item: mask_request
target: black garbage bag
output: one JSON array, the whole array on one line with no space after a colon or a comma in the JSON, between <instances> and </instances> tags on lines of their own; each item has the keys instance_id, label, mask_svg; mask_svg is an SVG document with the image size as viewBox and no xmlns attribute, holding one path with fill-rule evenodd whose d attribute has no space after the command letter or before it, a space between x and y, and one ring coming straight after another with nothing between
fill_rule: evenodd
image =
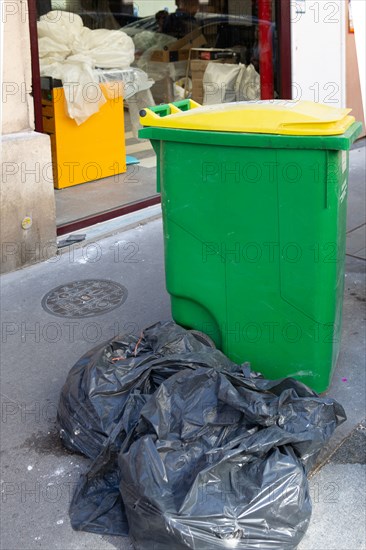
<instances>
[{"instance_id":1,"label":"black garbage bag","mask_svg":"<svg viewBox=\"0 0 366 550\"><path fill-rule=\"evenodd\" d=\"M67 446L95 458L90 470L81 478L70 507L70 516L73 528L106 534L127 534L128 526L135 547L144 550L240 548L251 549L294 549L300 541L310 520L311 508L306 475L321 448L345 417L342 407L332 399L319 397L316 393L293 379L270 381L251 371L247 365L236 365L217 350L208 348L187 331L171 323L146 328L141 338L124 337L93 351L79 361L71 371L62 393L59 410L63 439Z\"/></svg>"},{"instance_id":2,"label":"black garbage bag","mask_svg":"<svg viewBox=\"0 0 366 550\"><path fill-rule=\"evenodd\" d=\"M62 389L58 410L58 419L61 439L68 449L81 453L94 460L89 471L81 477L70 505L70 519L72 528L101 534L128 535L128 525L119 488L120 476L118 465L118 454L121 444L139 419L139 412L145 402L164 380L182 369L193 369L203 366L219 369L243 370L217 350L211 349L208 355L210 342L193 331L187 331L173 322L163 324L159 323L144 330L140 338L130 335L124 335L93 349L82 357L71 370ZM245 372L251 377L249 366L244 366Z\"/></svg>"},{"instance_id":3,"label":"black garbage bag","mask_svg":"<svg viewBox=\"0 0 366 550\"><path fill-rule=\"evenodd\" d=\"M86 474L81 475L71 502L69 512L71 524L74 529L103 534L126 536L129 530L128 523L119 486L121 477L118 465L118 455L120 448L120 440L135 426L141 409L146 402L147 396L135 392L130 395L124 409L123 419L116 426L103 449L94 461Z\"/></svg>"},{"instance_id":4,"label":"black garbage bag","mask_svg":"<svg viewBox=\"0 0 366 550\"><path fill-rule=\"evenodd\" d=\"M311 504L308 489L306 473L323 444L341 421L345 419L343 408L333 400L319 397L300 383L290 379L277 382L253 379L249 380L237 373L233 376L211 369L200 368L195 371L181 371L165 381L141 409L139 422L120 452L121 490L133 542L139 550L156 550L181 549L210 550L222 548L259 549L294 549L305 533L311 516Z\"/></svg>"},{"instance_id":5,"label":"black garbage bag","mask_svg":"<svg viewBox=\"0 0 366 550\"><path fill-rule=\"evenodd\" d=\"M171 322L163 324L159 323L144 330L140 338L133 335L124 335L93 349L80 358L70 371L61 392L57 417L60 428L60 436L64 444L69 450L81 453L93 459L98 456L108 441L110 435L123 416L125 405L132 391L138 390L143 394L152 394L164 380L183 368L196 368L198 364L209 365L219 369L231 362L217 351L207 359L207 345L190 332Z\"/></svg>"}]
</instances>

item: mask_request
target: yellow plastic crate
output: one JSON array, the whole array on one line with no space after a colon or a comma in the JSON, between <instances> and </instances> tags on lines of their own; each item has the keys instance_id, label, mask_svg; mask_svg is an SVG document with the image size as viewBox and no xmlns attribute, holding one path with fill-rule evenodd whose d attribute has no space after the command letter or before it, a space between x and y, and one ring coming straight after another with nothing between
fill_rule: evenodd
<instances>
[{"instance_id":1,"label":"yellow plastic crate","mask_svg":"<svg viewBox=\"0 0 366 550\"><path fill-rule=\"evenodd\" d=\"M58 189L64 188L126 172L126 155L124 125L123 97L110 99L93 115L82 124L78 126L74 120L68 117L65 107L65 97L63 88L55 88L51 91L52 99L42 99L43 131L51 136L51 141L54 183L54 187Z\"/></svg>"}]
</instances>

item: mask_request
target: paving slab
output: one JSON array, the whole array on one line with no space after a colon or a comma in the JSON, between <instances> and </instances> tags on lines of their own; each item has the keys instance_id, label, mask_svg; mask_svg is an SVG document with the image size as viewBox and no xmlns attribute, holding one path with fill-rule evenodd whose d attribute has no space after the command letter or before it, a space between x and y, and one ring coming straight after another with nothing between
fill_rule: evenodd
<instances>
[{"instance_id":1,"label":"paving slab","mask_svg":"<svg viewBox=\"0 0 366 550\"><path fill-rule=\"evenodd\" d=\"M364 550L366 546L366 424L364 420L358 425L330 457L325 465L311 477L309 484L313 507L312 520L305 536L297 550Z\"/></svg>"},{"instance_id":2,"label":"paving slab","mask_svg":"<svg viewBox=\"0 0 366 550\"><path fill-rule=\"evenodd\" d=\"M362 259L366 259L365 255L366 241L366 224L362 225L362 226L347 233L347 253L354 256Z\"/></svg>"},{"instance_id":3,"label":"paving slab","mask_svg":"<svg viewBox=\"0 0 366 550\"><path fill-rule=\"evenodd\" d=\"M70 249L52 260L3 276L1 284L2 345L1 412L1 488L2 512L0 545L3 550L26 550L54 548L58 550L131 548L127 538L101 536L73 531L69 523L68 508L75 485L81 471L86 469L89 462L80 456L67 453L60 444L56 428L56 414L60 390L71 367L84 352L118 334L128 332L139 334L143 328L157 322L171 319L169 299L165 289L162 228L160 219L93 243L89 242ZM112 280L125 286L129 294L122 306L103 315L84 319L71 319L56 317L46 312L41 305L43 296L52 289L64 283L80 280L101 278Z\"/></svg>"},{"instance_id":4,"label":"paving slab","mask_svg":"<svg viewBox=\"0 0 366 550\"><path fill-rule=\"evenodd\" d=\"M366 139L364 139L357 141L350 152L349 177L348 208L347 231L351 230L364 224L366 219L366 191L365 180L366 158Z\"/></svg>"},{"instance_id":5,"label":"paving slab","mask_svg":"<svg viewBox=\"0 0 366 550\"><path fill-rule=\"evenodd\" d=\"M56 212L57 224L59 226L85 217L92 216L141 200L153 197L156 193L156 179L154 171L141 165L128 166L125 173L67 188L59 190L55 190Z\"/></svg>"},{"instance_id":6,"label":"paving slab","mask_svg":"<svg viewBox=\"0 0 366 550\"><path fill-rule=\"evenodd\" d=\"M308 530L297 550L364 550L366 541L365 530L365 496L366 486L365 482L366 466L361 464L346 465L342 464L328 464L323 467L319 474L310 481L310 494L312 495L313 509L311 522Z\"/></svg>"}]
</instances>

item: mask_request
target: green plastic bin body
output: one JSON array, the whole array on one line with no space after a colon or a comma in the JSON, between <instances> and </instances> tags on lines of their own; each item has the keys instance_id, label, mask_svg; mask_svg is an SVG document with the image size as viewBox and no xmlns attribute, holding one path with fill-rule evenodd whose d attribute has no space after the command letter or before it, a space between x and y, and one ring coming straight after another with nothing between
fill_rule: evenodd
<instances>
[{"instance_id":1,"label":"green plastic bin body","mask_svg":"<svg viewBox=\"0 0 366 550\"><path fill-rule=\"evenodd\" d=\"M158 188L161 192L165 247L166 285L171 297L172 314L175 321L181 325L207 333L224 353L237 363L249 361L253 370L262 372L267 378L295 377L319 392L325 391L329 385L340 347L345 263L348 161L348 150L360 131L360 124L355 123L341 136L292 136L198 131L148 127L140 131L140 137L150 139L157 154Z\"/></svg>"}]
</instances>

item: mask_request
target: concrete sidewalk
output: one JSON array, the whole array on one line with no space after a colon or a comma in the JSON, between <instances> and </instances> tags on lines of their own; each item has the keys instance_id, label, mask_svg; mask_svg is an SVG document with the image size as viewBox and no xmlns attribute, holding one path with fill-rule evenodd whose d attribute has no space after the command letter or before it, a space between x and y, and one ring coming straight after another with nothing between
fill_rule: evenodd
<instances>
[{"instance_id":1,"label":"concrete sidewalk","mask_svg":"<svg viewBox=\"0 0 366 550\"><path fill-rule=\"evenodd\" d=\"M27 549L90 550L131 548L128 539L74 532L70 526L68 515L69 502L80 473L89 463L82 457L67 453L60 444L55 423L59 393L70 368L84 352L119 333L128 332L138 333L145 327L156 322L170 319L169 299L164 285L163 242L160 218L96 241L68 250L52 260L1 277L2 344L1 409L1 483L2 499L1 550ZM328 395L337 399L345 408L349 420L339 428L320 458L319 468L309 480L313 499L313 520L298 550L360 550L366 548L365 523L365 453L361 451L365 441L365 352L365 214L364 203L365 147L361 145L351 152L347 271L345 290L343 337L340 357ZM87 279L107 279L121 284L129 294L119 308L89 318L71 319L50 315L42 306L42 299L50 290L60 285Z\"/></svg>"}]
</instances>

